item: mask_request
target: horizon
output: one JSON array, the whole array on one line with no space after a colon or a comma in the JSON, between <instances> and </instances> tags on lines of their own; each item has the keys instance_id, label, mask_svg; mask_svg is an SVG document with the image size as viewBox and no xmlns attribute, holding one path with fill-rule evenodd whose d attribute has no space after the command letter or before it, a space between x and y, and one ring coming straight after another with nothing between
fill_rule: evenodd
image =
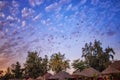
<instances>
[{"instance_id":1,"label":"horizon","mask_svg":"<svg viewBox=\"0 0 120 80\"><path fill-rule=\"evenodd\" d=\"M114 59L119 61L120 57L120 32L120 1L118 0L101 0L103 1L97 0L45 0L27 0L23 1L19 0L18 1L14 0L8 0L4 1L0 1L0 69L5 69L18 60L21 64L25 62L27 56L27 52L30 51L37 51L41 57L44 57L44 55L48 55L48 57L55 53L60 52L65 55L66 59L70 59L72 61L79 58L82 59L81 57L82 53L82 47L84 47L85 43L94 42L95 39L100 41L102 44L103 50L108 47L108 46L113 48L116 54L115 53Z\"/></svg>"}]
</instances>

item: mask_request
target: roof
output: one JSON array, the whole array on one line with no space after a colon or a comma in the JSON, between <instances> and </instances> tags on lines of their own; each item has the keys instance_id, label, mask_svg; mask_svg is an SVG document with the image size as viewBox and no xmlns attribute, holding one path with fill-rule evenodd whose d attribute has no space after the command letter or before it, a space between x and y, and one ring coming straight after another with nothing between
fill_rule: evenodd
<instances>
[{"instance_id":1,"label":"roof","mask_svg":"<svg viewBox=\"0 0 120 80\"><path fill-rule=\"evenodd\" d=\"M114 61L110 66L119 70L120 70L120 60L116 61Z\"/></svg>"},{"instance_id":2,"label":"roof","mask_svg":"<svg viewBox=\"0 0 120 80\"><path fill-rule=\"evenodd\" d=\"M64 71L60 71L60 72L50 77L49 79L54 79L65 80L67 78L72 78L72 76L68 73Z\"/></svg>"},{"instance_id":3,"label":"roof","mask_svg":"<svg viewBox=\"0 0 120 80\"><path fill-rule=\"evenodd\" d=\"M35 80L31 78L28 78L30 79L26 79L29 80Z\"/></svg>"},{"instance_id":4,"label":"roof","mask_svg":"<svg viewBox=\"0 0 120 80\"><path fill-rule=\"evenodd\" d=\"M51 73L47 73L43 76L45 80L46 80L51 76L53 75Z\"/></svg>"},{"instance_id":5,"label":"roof","mask_svg":"<svg viewBox=\"0 0 120 80\"><path fill-rule=\"evenodd\" d=\"M120 71L115 68L114 68L111 66L110 66L107 68L103 71L102 70L102 74L109 74L120 73Z\"/></svg>"},{"instance_id":6,"label":"roof","mask_svg":"<svg viewBox=\"0 0 120 80\"><path fill-rule=\"evenodd\" d=\"M73 74L76 75L89 77L92 77L98 75L100 75L100 72L91 67L89 68L87 68L80 72L77 72Z\"/></svg>"},{"instance_id":7,"label":"roof","mask_svg":"<svg viewBox=\"0 0 120 80\"><path fill-rule=\"evenodd\" d=\"M43 80L44 79L40 76L35 79L39 80Z\"/></svg>"},{"instance_id":8,"label":"roof","mask_svg":"<svg viewBox=\"0 0 120 80\"><path fill-rule=\"evenodd\" d=\"M81 71L78 69L76 70L72 73L77 73Z\"/></svg>"}]
</instances>

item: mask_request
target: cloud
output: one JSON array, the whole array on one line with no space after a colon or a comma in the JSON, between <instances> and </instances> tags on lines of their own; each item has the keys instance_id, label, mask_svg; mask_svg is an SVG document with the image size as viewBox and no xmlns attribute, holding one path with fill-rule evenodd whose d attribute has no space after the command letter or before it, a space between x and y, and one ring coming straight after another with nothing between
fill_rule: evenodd
<instances>
[{"instance_id":1,"label":"cloud","mask_svg":"<svg viewBox=\"0 0 120 80\"><path fill-rule=\"evenodd\" d=\"M26 21L22 21L22 27L25 27L26 25Z\"/></svg>"},{"instance_id":2,"label":"cloud","mask_svg":"<svg viewBox=\"0 0 120 80\"><path fill-rule=\"evenodd\" d=\"M9 51L5 51L7 52L0 53L0 65L1 69L4 69L12 64L13 60L13 58L14 60L16 55L10 54L13 52ZM11 61L12 61L12 62L11 63Z\"/></svg>"},{"instance_id":3,"label":"cloud","mask_svg":"<svg viewBox=\"0 0 120 80\"><path fill-rule=\"evenodd\" d=\"M44 9L48 12L57 8L58 7L58 3L56 2L52 4L51 4Z\"/></svg>"},{"instance_id":4,"label":"cloud","mask_svg":"<svg viewBox=\"0 0 120 80\"><path fill-rule=\"evenodd\" d=\"M80 3L80 5L82 5L86 3L88 1L86 0L81 0Z\"/></svg>"},{"instance_id":5,"label":"cloud","mask_svg":"<svg viewBox=\"0 0 120 80\"><path fill-rule=\"evenodd\" d=\"M0 1L0 12L2 9L3 11L5 7L6 8L8 5L9 4L5 1Z\"/></svg>"},{"instance_id":6,"label":"cloud","mask_svg":"<svg viewBox=\"0 0 120 80\"><path fill-rule=\"evenodd\" d=\"M35 7L35 0L29 0L30 5L34 7Z\"/></svg>"},{"instance_id":7,"label":"cloud","mask_svg":"<svg viewBox=\"0 0 120 80\"><path fill-rule=\"evenodd\" d=\"M59 2L55 2L49 5L45 8L45 11L48 12L53 10L57 10L55 11L58 12L60 11L63 4L66 4L72 1L70 0L60 0Z\"/></svg>"},{"instance_id":8,"label":"cloud","mask_svg":"<svg viewBox=\"0 0 120 80\"><path fill-rule=\"evenodd\" d=\"M12 2L12 6L16 8L20 7L19 6L18 2L14 0Z\"/></svg>"},{"instance_id":9,"label":"cloud","mask_svg":"<svg viewBox=\"0 0 120 80\"><path fill-rule=\"evenodd\" d=\"M41 23L44 25L49 26L53 23L49 20L52 20L48 18L47 20L41 20Z\"/></svg>"},{"instance_id":10,"label":"cloud","mask_svg":"<svg viewBox=\"0 0 120 80\"><path fill-rule=\"evenodd\" d=\"M6 42L1 46L0 47L0 53L2 53L5 49L9 49L10 48L10 44L7 42Z\"/></svg>"},{"instance_id":11,"label":"cloud","mask_svg":"<svg viewBox=\"0 0 120 80\"><path fill-rule=\"evenodd\" d=\"M60 0L59 3L60 4L66 4L71 2L71 0Z\"/></svg>"},{"instance_id":12,"label":"cloud","mask_svg":"<svg viewBox=\"0 0 120 80\"><path fill-rule=\"evenodd\" d=\"M5 36L4 32L0 31L0 39L3 39Z\"/></svg>"},{"instance_id":13,"label":"cloud","mask_svg":"<svg viewBox=\"0 0 120 80\"><path fill-rule=\"evenodd\" d=\"M41 20L41 23L45 25L46 24L46 20Z\"/></svg>"},{"instance_id":14,"label":"cloud","mask_svg":"<svg viewBox=\"0 0 120 80\"><path fill-rule=\"evenodd\" d=\"M33 17L33 15L35 12L33 9L29 8L23 8L21 12L22 13L22 17L26 19L31 18L29 17Z\"/></svg>"},{"instance_id":15,"label":"cloud","mask_svg":"<svg viewBox=\"0 0 120 80\"><path fill-rule=\"evenodd\" d=\"M15 41L11 43L10 46L13 47L17 46L18 44L18 42L15 42Z\"/></svg>"},{"instance_id":16,"label":"cloud","mask_svg":"<svg viewBox=\"0 0 120 80\"><path fill-rule=\"evenodd\" d=\"M20 12L19 9L19 5L17 1L13 0L12 2L12 6L9 7L10 13L14 16L15 16Z\"/></svg>"},{"instance_id":17,"label":"cloud","mask_svg":"<svg viewBox=\"0 0 120 80\"><path fill-rule=\"evenodd\" d=\"M99 2L99 0L91 0L91 4L93 5L97 5Z\"/></svg>"},{"instance_id":18,"label":"cloud","mask_svg":"<svg viewBox=\"0 0 120 80\"><path fill-rule=\"evenodd\" d=\"M69 4L66 9L67 11L71 9L72 8L72 4Z\"/></svg>"},{"instance_id":19,"label":"cloud","mask_svg":"<svg viewBox=\"0 0 120 80\"><path fill-rule=\"evenodd\" d=\"M15 16L19 13L19 9L17 8L10 7L10 13L14 16Z\"/></svg>"},{"instance_id":20,"label":"cloud","mask_svg":"<svg viewBox=\"0 0 120 80\"><path fill-rule=\"evenodd\" d=\"M40 5L45 1L43 0L29 0L29 4L33 7L35 7L36 5Z\"/></svg>"},{"instance_id":21,"label":"cloud","mask_svg":"<svg viewBox=\"0 0 120 80\"><path fill-rule=\"evenodd\" d=\"M36 1L36 5L40 5L45 1L43 0L34 0Z\"/></svg>"},{"instance_id":22,"label":"cloud","mask_svg":"<svg viewBox=\"0 0 120 80\"><path fill-rule=\"evenodd\" d=\"M1 66L0 67L3 68L7 66L6 64L10 61L9 58L3 57L5 56L0 54L0 64Z\"/></svg>"},{"instance_id":23,"label":"cloud","mask_svg":"<svg viewBox=\"0 0 120 80\"><path fill-rule=\"evenodd\" d=\"M39 20L42 16L42 14L40 13L32 19L34 20L32 21L36 21Z\"/></svg>"},{"instance_id":24,"label":"cloud","mask_svg":"<svg viewBox=\"0 0 120 80\"><path fill-rule=\"evenodd\" d=\"M57 14L55 17L55 21L57 18L57 22L58 21L62 20L64 15L62 14Z\"/></svg>"},{"instance_id":25,"label":"cloud","mask_svg":"<svg viewBox=\"0 0 120 80\"><path fill-rule=\"evenodd\" d=\"M14 16L16 16L20 11L19 10L19 6L20 6L17 1L13 0L12 3L12 7L8 8L10 9L10 13Z\"/></svg>"},{"instance_id":26,"label":"cloud","mask_svg":"<svg viewBox=\"0 0 120 80\"><path fill-rule=\"evenodd\" d=\"M20 33L16 30L15 29L12 33L12 36L18 35Z\"/></svg>"},{"instance_id":27,"label":"cloud","mask_svg":"<svg viewBox=\"0 0 120 80\"><path fill-rule=\"evenodd\" d=\"M6 22L4 21L0 21L0 30L1 32L6 24Z\"/></svg>"},{"instance_id":28,"label":"cloud","mask_svg":"<svg viewBox=\"0 0 120 80\"><path fill-rule=\"evenodd\" d=\"M113 36L117 33L115 31L109 30L106 32L108 36Z\"/></svg>"},{"instance_id":29,"label":"cloud","mask_svg":"<svg viewBox=\"0 0 120 80\"><path fill-rule=\"evenodd\" d=\"M5 21L7 27L8 26L12 26L12 27L16 25L19 21L19 19L18 18L14 16L8 15L6 18L6 23Z\"/></svg>"},{"instance_id":30,"label":"cloud","mask_svg":"<svg viewBox=\"0 0 120 80\"><path fill-rule=\"evenodd\" d=\"M9 14L6 18L6 21L7 25L10 25L12 22L14 25L20 22L20 19L14 16L10 15Z\"/></svg>"},{"instance_id":31,"label":"cloud","mask_svg":"<svg viewBox=\"0 0 120 80\"><path fill-rule=\"evenodd\" d=\"M38 43L39 41L39 39L37 38L33 40L32 39L31 43Z\"/></svg>"},{"instance_id":32,"label":"cloud","mask_svg":"<svg viewBox=\"0 0 120 80\"><path fill-rule=\"evenodd\" d=\"M0 12L0 18L5 18L5 14L2 12Z\"/></svg>"},{"instance_id":33,"label":"cloud","mask_svg":"<svg viewBox=\"0 0 120 80\"><path fill-rule=\"evenodd\" d=\"M6 19L12 21L16 20L11 16L9 14L9 17L8 15Z\"/></svg>"},{"instance_id":34,"label":"cloud","mask_svg":"<svg viewBox=\"0 0 120 80\"><path fill-rule=\"evenodd\" d=\"M110 8L111 4L112 3L108 0L109 1L100 2L100 4L98 6L101 8L105 8L106 9Z\"/></svg>"}]
</instances>

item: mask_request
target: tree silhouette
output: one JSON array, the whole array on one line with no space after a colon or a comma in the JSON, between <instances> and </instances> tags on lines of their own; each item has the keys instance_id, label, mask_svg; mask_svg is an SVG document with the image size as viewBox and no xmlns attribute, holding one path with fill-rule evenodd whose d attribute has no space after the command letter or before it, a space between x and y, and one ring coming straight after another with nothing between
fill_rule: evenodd
<instances>
[{"instance_id":1,"label":"tree silhouette","mask_svg":"<svg viewBox=\"0 0 120 80\"><path fill-rule=\"evenodd\" d=\"M12 70L11 70L15 78L19 79L22 78L23 69L21 69L21 66L19 62L15 62L17 63L15 64L10 65L12 66Z\"/></svg>"}]
</instances>

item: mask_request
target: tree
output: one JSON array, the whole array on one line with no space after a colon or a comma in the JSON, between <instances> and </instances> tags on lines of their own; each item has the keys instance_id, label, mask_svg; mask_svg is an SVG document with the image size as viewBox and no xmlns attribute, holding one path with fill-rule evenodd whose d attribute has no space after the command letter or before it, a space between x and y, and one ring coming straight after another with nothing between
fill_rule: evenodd
<instances>
[{"instance_id":1,"label":"tree","mask_svg":"<svg viewBox=\"0 0 120 80\"><path fill-rule=\"evenodd\" d=\"M59 71L66 70L68 67L69 69L69 60L67 60L65 59L65 55L63 53L63 55L59 52L60 53L56 53L52 55L49 63L51 69L56 73L61 72Z\"/></svg>"},{"instance_id":2,"label":"tree","mask_svg":"<svg viewBox=\"0 0 120 80\"><path fill-rule=\"evenodd\" d=\"M76 60L74 60L72 64L73 68L77 70L81 71L89 66L82 60L78 59Z\"/></svg>"},{"instance_id":3,"label":"tree","mask_svg":"<svg viewBox=\"0 0 120 80\"><path fill-rule=\"evenodd\" d=\"M1 77L1 80L8 80L13 78L13 76L9 67L8 67L6 72L4 76Z\"/></svg>"},{"instance_id":4,"label":"tree","mask_svg":"<svg viewBox=\"0 0 120 80\"><path fill-rule=\"evenodd\" d=\"M0 76L3 72L3 70L0 70Z\"/></svg>"},{"instance_id":5,"label":"tree","mask_svg":"<svg viewBox=\"0 0 120 80\"><path fill-rule=\"evenodd\" d=\"M42 60L42 65L41 63L42 67L42 73L43 71L42 77L46 72L47 74L47 71L49 70L49 66L48 62L49 64L48 57L46 54L45 56Z\"/></svg>"},{"instance_id":6,"label":"tree","mask_svg":"<svg viewBox=\"0 0 120 80\"><path fill-rule=\"evenodd\" d=\"M84 48L82 48L82 57L84 57L87 64L92 67L100 71L101 71L108 67L108 66L111 62L111 58L112 60L114 56L113 56L115 53L113 49L109 47L107 49L106 47L104 51L102 47L101 48L102 43L99 41L95 40L93 44L91 42L89 43L90 44L86 43Z\"/></svg>"},{"instance_id":7,"label":"tree","mask_svg":"<svg viewBox=\"0 0 120 80\"><path fill-rule=\"evenodd\" d=\"M33 78L36 78L41 75L41 76L45 74L48 70L48 59L46 55L45 58L39 57L38 53L36 52L28 52L28 56L25 64L25 72L26 76L29 76Z\"/></svg>"},{"instance_id":8,"label":"tree","mask_svg":"<svg viewBox=\"0 0 120 80\"><path fill-rule=\"evenodd\" d=\"M41 71L41 59L38 55L37 52L28 52L28 56L25 64L25 70L27 75L33 78L35 78L39 76Z\"/></svg>"},{"instance_id":9,"label":"tree","mask_svg":"<svg viewBox=\"0 0 120 80\"><path fill-rule=\"evenodd\" d=\"M3 70L0 70L0 80L2 78L3 74Z\"/></svg>"},{"instance_id":10,"label":"tree","mask_svg":"<svg viewBox=\"0 0 120 80\"><path fill-rule=\"evenodd\" d=\"M15 78L19 78L18 79L22 78L23 69L21 69L21 66L19 62L15 62L17 63L15 64L10 65L12 66L12 70L11 70Z\"/></svg>"}]
</instances>

